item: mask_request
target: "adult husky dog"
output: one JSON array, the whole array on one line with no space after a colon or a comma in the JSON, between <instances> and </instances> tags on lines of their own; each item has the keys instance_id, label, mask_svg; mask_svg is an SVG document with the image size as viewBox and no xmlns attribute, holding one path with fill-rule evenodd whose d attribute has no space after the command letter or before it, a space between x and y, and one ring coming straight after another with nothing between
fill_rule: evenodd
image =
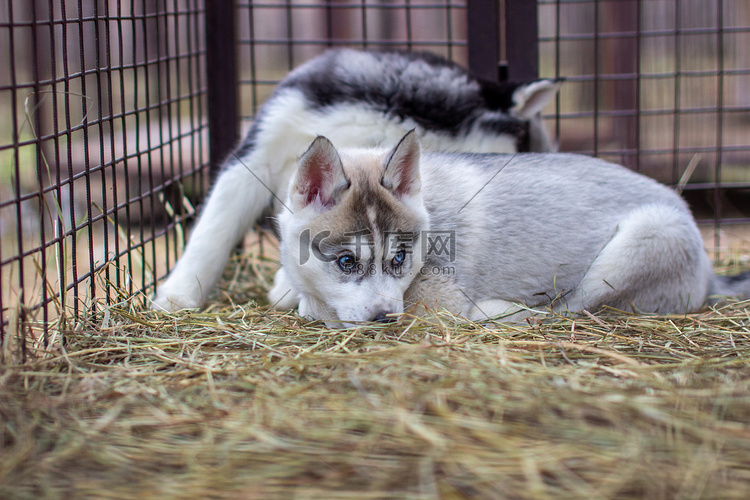
<instances>
[{"instance_id":1,"label":"adult husky dog","mask_svg":"<svg viewBox=\"0 0 750 500\"><path fill-rule=\"evenodd\" d=\"M289 74L279 85L270 99L263 105L245 139L226 163L210 195L182 256L166 281L158 287L154 308L171 310L201 306L221 274L233 248L268 207L282 208L279 197L285 196L299 157L317 135L325 135L340 146L369 147L394 143L410 129L416 129L426 150L475 152L551 151L555 147L543 128L539 112L558 90L560 81L542 80L525 85L492 83L475 79L454 63L428 53L366 52L351 50L334 50L308 62Z\"/></svg>"},{"instance_id":2,"label":"adult husky dog","mask_svg":"<svg viewBox=\"0 0 750 500\"><path fill-rule=\"evenodd\" d=\"M289 193L287 207L279 213L282 264L269 300L287 308L299 302L300 314L325 321L329 327L349 326L368 321L386 321L413 307L443 308L473 320L499 315L518 317L538 305L571 312L606 305L643 312L678 313L702 306L711 295L750 296L750 273L733 277L715 277L696 225L685 202L671 189L621 166L585 156L558 154L467 154L421 153L418 135L411 131L392 149L336 149L329 139L318 137L301 157Z\"/></svg>"}]
</instances>

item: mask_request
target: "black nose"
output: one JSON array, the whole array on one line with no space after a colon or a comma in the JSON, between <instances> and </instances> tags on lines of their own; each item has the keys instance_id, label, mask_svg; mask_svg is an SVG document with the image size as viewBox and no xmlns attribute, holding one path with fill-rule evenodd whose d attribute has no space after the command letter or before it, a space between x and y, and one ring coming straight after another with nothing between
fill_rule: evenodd
<instances>
[{"instance_id":1,"label":"black nose","mask_svg":"<svg viewBox=\"0 0 750 500\"><path fill-rule=\"evenodd\" d=\"M392 314L392 313L385 311L380 311L373 319L374 322L383 323L388 323L392 322L396 320L396 318L391 316L387 316L388 314Z\"/></svg>"}]
</instances>

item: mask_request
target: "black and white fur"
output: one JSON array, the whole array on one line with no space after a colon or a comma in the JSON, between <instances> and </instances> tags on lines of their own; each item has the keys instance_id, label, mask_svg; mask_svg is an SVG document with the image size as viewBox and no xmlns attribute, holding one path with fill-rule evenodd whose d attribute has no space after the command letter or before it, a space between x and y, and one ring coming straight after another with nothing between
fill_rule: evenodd
<instances>
[{"instance_id":1,"label":"black and white fur","mask_svg":"<svg viewBox=\"0 0 750 500\"><path fill-rule=\"evenodd\" d=\"M266 209L273 205L278 213L296 167L296 161L317 135L325 135L341 147L374 147L397 142L407 130L416 129L425 150L486 153L492 152L549 151L556 149L542 125L540 111L558 91L560 81L541 80L528 84L500 84L478 80L457 65L433 54L396 52L367 52L345 49L329 51L294 70L280 83L269 100L263 105L243 142L226 163L214 186L182 256L166 281L159 286L154 302L154 308L171 310L201 306L219 278L232 250Z\"/></svg>"},{"instance_id":2,"label":"black and white fur","mask_svg":"<svg viewBox=\"0 0 750 500\"><path fill-rule=\"evenodd\" d=\"M713 295L750 297L750 273L732 277L716 277L688 205L671 189L621 166L586 156L558 154L520 154L516 155L421 153L417 134L409 133L392 149L336 149L329 140L319 136L301 158L286 201L292 211L282 210L279 215L282 266L269 299L289 308L299 303L300 313L333 327L350 326L369 321L386 321L406 311L418 313L426 308L443 309L475 321L498 315L517 320L539 306L564 312L608 306L641 312L683 313L703 306ZM451 252L430 252L427 237L450 233L455 245Z\"/></svg>"}]
</instances>

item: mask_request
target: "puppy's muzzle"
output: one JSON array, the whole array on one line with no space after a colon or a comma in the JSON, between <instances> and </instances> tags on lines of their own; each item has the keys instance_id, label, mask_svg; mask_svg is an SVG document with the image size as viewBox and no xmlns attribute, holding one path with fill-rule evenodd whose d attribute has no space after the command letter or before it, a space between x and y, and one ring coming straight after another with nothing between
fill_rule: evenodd
<instances>
[{"instance_id":1,"label":"puppy's muzzle","mask_svg":"<svg viewBox=\"0 0 750 500\"><path fill-rule=\"evenodd\" d=\"M387 316L394 313L387 311L382 311L378 313L377 313L372 320L372 321L380 323L388 323L393 322L397 319L393 316Z\"/></svg>"}]
</instances>

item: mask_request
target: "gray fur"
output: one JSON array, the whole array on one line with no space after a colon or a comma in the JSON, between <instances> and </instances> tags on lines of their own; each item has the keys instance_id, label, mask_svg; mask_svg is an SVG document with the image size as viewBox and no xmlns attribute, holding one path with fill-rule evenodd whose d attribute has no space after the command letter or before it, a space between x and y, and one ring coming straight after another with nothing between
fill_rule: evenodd
<instances>
[{"instance_id":1,"label":"gray fur","mask_svg":"<svg viewBox=\"0 0 750 500\"><path fill-rule=\"evenodd\" d=\"M319 212L299 204L296 215L280 213L283 269L270 299L287 286L297 294L302 312L333 326L349 325L414 308L444 308L471 319L500 315L519 317L528 314L528 308L544 307L573 312L607 305L621 309L658 313L682 313L711 302L710 294L750 297L750 274L727 278L715 277L701 237L686 203L671 189L623 167L585 156L558 154L517 154L511 155L423 153L419 167L421 188L401 199L376 179L393 151L341 149L344 171L353 184L336 205ZM364 231L375 236L392 231L413 231L415 221L423 220L422 235L455 232L455 253L428 256L414 247L413 266L402 277L386 276L393 254L379 251L376 243L367 258L375 272L356 282L342 278L335 262L300 265L296 258L295 234L303 227L319 232L328 228L334 233L333 241L343 241L343 231ZM402 296L383 298L384 294L397 295L399 288L405 289ZM421 206L427 211L428 219L421 219ZM399 284L398 279L408 279L407 287Z\"/></svg>"}]
</instances>

